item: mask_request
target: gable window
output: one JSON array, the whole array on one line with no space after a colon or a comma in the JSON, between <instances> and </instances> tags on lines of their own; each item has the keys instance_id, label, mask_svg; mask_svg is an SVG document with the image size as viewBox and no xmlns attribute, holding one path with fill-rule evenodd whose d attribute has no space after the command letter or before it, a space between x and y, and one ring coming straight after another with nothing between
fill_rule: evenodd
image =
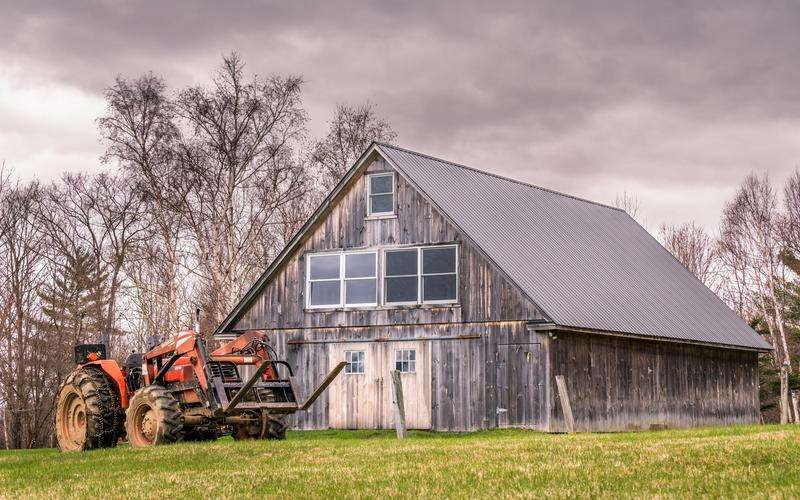
<instances>
[{"instance_id":1,"label":"gable window","mask_svg":"<svg viewBox=\"0 0 800 500\"><path fill-rule=\"evenodd\" d=\"M312 255L308 255L307 282L307 307L312 308L377 305L377 252L342 252L341 253Z\"/></svg>"},{"instance_id":2,"label":"gable window","mask_svg":"<svg viewBox=\"0 0 800 500\"><path fill-rule=\"evenodd\" d=\"M365 374L365 352L361 350L359 351L345 351L345 360L348 364L346 365L344 370L346 374Z\"/></svg>"},{"instance_id":3,"label":"gable window","mask_svg":"<svg viewBox=\"0 0 800 500\"><path fill-rule=\"evenodd\" d=\"M393 172L388 173L372 174L367 176L367 200L368 206L367 215L372 216L393 215L395 204L394 198L395 186L395 177Z\"/></svg>"},{"instance_id":4,"label":"gable window","mask_svg":"<svg viewBox=\"0 0 800 500\"><path fill-rule=\"evenodd\" d=\"M384 254L384 303L390 305L438 303L452 303L457 301L458 280L457 275L457 246L433 246L407 249L386 250Z\"/></svg>"},{"instance_id":5,"label":"gable window","mask_svg":"<svg viewBox=\"0 0 800 500\"><path fill-rule=\"evenodd\" d=\"M416 373L416 349L399 349L395 351L395 369L403 373Z\"/></svg>"}]
</instances>

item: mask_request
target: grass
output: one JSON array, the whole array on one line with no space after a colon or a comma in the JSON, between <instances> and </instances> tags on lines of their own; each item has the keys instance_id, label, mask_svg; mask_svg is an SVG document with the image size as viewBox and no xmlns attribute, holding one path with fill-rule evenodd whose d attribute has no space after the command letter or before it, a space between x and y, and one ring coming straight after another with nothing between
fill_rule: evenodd
<instances>
[{"instance_id":1,"label":"grass","mask_svg":"<svg viewBox=\"0 0 800 500\"><path fill-rule=\"evenodd\" d=\"M800 426L739 426L711 429L611 434L550 435L520 430L503 430L464 434L412 432L410 438L398 442L390 431L333 431L291 432L286 441L234 442L229 437L214 443L189 443L145 449L118 448L85 453L62 454L54 450L12 451L0 452L0 495L4 497L82 497L98 495L105 497L289 497L371 497L375 496L424 497L552 496L559 497L653 497L711 496L716 497L800 497Z\"/></svg>"}]
</instances>

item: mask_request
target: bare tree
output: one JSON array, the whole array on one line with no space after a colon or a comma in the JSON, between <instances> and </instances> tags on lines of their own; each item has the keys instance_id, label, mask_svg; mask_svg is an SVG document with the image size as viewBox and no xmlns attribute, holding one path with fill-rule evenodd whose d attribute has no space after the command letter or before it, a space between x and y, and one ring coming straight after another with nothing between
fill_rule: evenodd
<instances>
[{"instance_id":1,"label":"bare tree","mask_svg":"<svg viewBox=\"0 0 800 500\"><path fill-rule=\"evenodd\" d=\"M39 336L35 320L40 316L37 290L47 275L47 268L42 252L45 247L43 234L38 230L34 214L41 191L38 185L13 183L7 174L0 173L0 396L4 409L4 424L8 440L7 445L16 448L47 445L51 427L52 405L57 376L60 357L52 352L61 347L59 339Z\"/></svg>"},{"instance_id":2,"label":"bare tree","mask_svg":"<svg viewBox=\"0 0 800 500\"><path fill-rule=\"evenodd\" d=\"M761 177L751 174L741 184L733 200L724 207L722 226L722 251L735 253L747 270L749 282L752 286L753 302L757 304L764 317L776 348L774 354L776 362L790 362L790 352L788 347L786 327L783 315L785 306L782 294L778 290L779 284L784 278L784 268L779 257L781 247L777 224L778 220L777 199L769 178L765 176Z\"/></svg>"},{"instance_id":3,"label":"bare tree","mask_svg":"<svg viewBox=\"0 0 800 500\"><path fill-rule=\"evenodd\" d=\"M641 205L640 201L636 195L632 194L625 190L621 194L617 194L612 205L623 210L636 220L639 221L641 209Z\"/></svg>"},{"instance_id":4,"label":"bare tree","mask_svg":"<svg viewBox=\"0 0 800 500\"><path fill-rule=\"evenodd\" d=\"M311 155L312 161L323 173L323 188L326 192L333 188L369 145L372 141L391 142L398 136L391 127L388 122L377 116L375 107L371 102L358 106L350 106L343 104L339 104L331 121L329 131L326 137L315 144Z\"/></svg>"},{"instance_id":5,"label":"bare tree","mask_svg":"<svg viewBox=\"0 0 800 500\"><path fill-rule=\"evenodd\" d=\"M677 226L664 224L660 226L659 232L664 244L665 248L671 252L679 262L710 288L717 289L716 249L713 238L700 226L692 222Z\"/></svg>"},{"instance_id":6,"label":"bare tree","mask_svg":"<svg viewBox=\"0 0 800 500\"><path fill-rule=\"evenodd\" d=\"M180 242L184 219L181 209L184 203L186 184L181 181L180 148L180 133L176 123L174 106L166 94L166 85L162 79L151 73L130 81L119 77L105 93L108 109L106 114L97 121L106 148L104 162L118 162L130 176L130 188L137 193L142 202L143 214L142 226L146 228L147 238L141 239L133 246L125 264L127 275L132 281L133 287L129 289L132 302L128 305L138 312L135 329L140 333L137 343L142 344L146 338L177 330L180 324L181 270L182 254Z\"/></svg>"}]
</instances>

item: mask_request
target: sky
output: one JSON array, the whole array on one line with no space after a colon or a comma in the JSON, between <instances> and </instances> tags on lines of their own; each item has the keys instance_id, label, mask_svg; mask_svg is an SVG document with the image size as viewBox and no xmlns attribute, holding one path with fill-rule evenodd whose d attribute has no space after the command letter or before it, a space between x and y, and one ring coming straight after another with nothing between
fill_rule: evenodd
<instances>
[{"instance_id":1,"label":"sky","mask_svg":"<svg viewBox=\"0 0 800 500\"><path fill-rule=\"evenodd\" d=\"M236 50L255 74L302 75L310 136L322 137L336 104L372 102L397 132L400 146L608 204L624 191L638 198L642 221L651 231L662 223L698 222L714 230L723 206L745 174L766 172L780 184L800 163L800 3L763 1L497 2L440 1L322 2L148 2L0 1L0 161L24 179L55 179L64 171L95 171L103 167L95 119L104 113L103 91L117 76L134 77L149 71L163 75L172 89L206 83L224 55Z\"/></svg>"}]
</instances>

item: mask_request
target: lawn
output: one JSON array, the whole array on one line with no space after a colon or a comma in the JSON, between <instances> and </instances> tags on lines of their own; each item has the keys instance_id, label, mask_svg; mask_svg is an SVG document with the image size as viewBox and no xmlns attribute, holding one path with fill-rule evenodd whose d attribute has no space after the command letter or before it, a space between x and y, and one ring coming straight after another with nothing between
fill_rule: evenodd
<instances>
[{"instance_id":1,"label":"lawn","mask_svg":"<svg viewBox=\"0 0 800 500\"><path fill-rule=\"evenodd\" d=\"M464 434L412 433L410 438L400 442L388 431L340 431L290 432L286 441L236 442L226 438L214 443L189 443L146 449L132 449L128 447L84 453L61 454L54 450L0 452L0 494L4 497L75 497L79 496L128 497L266 496L335 497L393 496L407 497L571 496L662 496L666 497L705 496L800 496L800 426L742 426L729 428L613 434L550 435L520 430L503 430Z\"/></svg>"}]
</instances>

